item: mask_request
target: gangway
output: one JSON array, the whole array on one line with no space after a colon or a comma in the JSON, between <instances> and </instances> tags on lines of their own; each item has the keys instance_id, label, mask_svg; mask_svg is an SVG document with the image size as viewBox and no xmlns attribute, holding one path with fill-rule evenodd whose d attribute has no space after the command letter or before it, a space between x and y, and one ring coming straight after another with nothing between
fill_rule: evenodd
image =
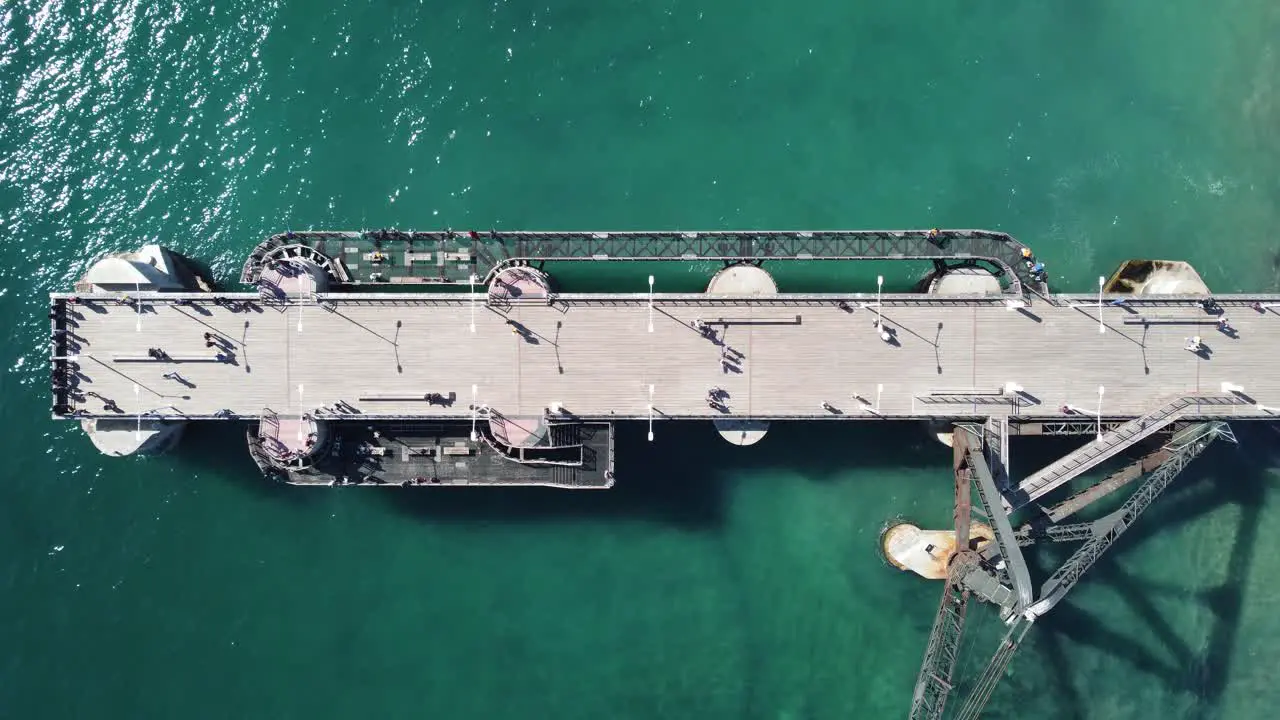
<instances>
[{"instance_id":1,"label":"gangway","mask_svg":"<svg viewBox=\"0 0 1280 720\"><path fill-rule=\"evenodd\" d=\"M1000 497L990 467L990 461L981 454L981 445L975 454L975 448L968 445L966 455L967 465L976 483L983 510L994 532L997 547L1011 586L1016 594L1016 600L1011 609L1014 614L1020 613L1032 600L1032 590L1028 568L1022 555L1009 519L999 502ZM973 433L978 437L982 437L982 426L960 425L958 427ZM958 437L963 433L956 433L952 437Z\"/></svg>"},{"instance_id":2,"label":"gangway","mask_svg":"<svg viewBox=\"0 0 1280 720\"><path fill-rule=\"evenodd\" d=\"M1224 404L1244 402L1232 395L1189 395L1177 397L1158 407L1101 435L1097 441L1085 445L1025 478L1008 500L1013 511L1048 493L1142 440L1160 431L1189 412L1193 412L1192 408L1206 402Z\"/></svg>"},{"instance_id":3,"label":"gangway","mask_svg":"<svg viewBox=\"0 0 1280 720\"><path fill-rule=\"evenodd\" d=\"M1063 540L1087 538L1082 546L1042 585L1039 600L1028 608L1028 614L1037 617L1044 614L1064 598L1082 576L1137 518L1169 485L1188 464L1202 453L1215 438L1222 437L1234 442L1234 437L1227 423L1216 421L1196 425L1186 429L1169 443L1173 453L1126 501L1120 509L1092 523L1062 526L1058 532Z\"/></svg>"},{"instance_id":4,"label":"gangway","mask_svg":"<svg viewBox=\"0 0 1280 720\"><path fill-rule=\"evenodd\" d=\"M255 248L242 268L241 283L253 284L272 263L299 256L323 266L338 283L382 284L405 278L416 282L465 283L472 274L488 282L505 268L549 262L613 260L721 261L727 263L757 263L780 260L925 260L940 265L981 265L1006 282L1005 295L1012 298L1049 293L1044 277L1033 272L1024 252L1030 250L1008 233L977 229L856 230L542 231L404 231L390 229L367 231L291 231L270 236ZM352 261L373 253L389 253L391 248L404 248L407 262L371 264ZM417 260L429 256L437 259L428 270Z\"/></svg>"}]
</instances>

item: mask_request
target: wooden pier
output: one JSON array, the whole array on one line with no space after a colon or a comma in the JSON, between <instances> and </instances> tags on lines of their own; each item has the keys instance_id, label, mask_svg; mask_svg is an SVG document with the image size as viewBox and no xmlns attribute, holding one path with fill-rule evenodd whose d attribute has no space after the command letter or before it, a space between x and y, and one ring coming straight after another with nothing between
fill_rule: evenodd
<instances>
[{"instance_id":1,"label":"wooden pier","mask_svg":"<svg viewBox=\"0 0 1280 720\"><path fill-rule=\"evenodd\" d=\"M1194 298L1129 303L1125 308L1091 305L1085 296L1059 296L1014 309L1006 300L885 296L877 314L874 295L728 299L681 295L572 295L560 295L551 302L490 309L480 288L473 294L337 294L265 304L255 295L110 295L54 296L68 316L70 351L93 394L66 406L64 414L181 416L187 418L258 417L265 408L280 414L322 413L340 403L369 417L470 419L475 404L515 417L541 416L550 408L583 419L741 418L746 419L839 419L993 417L1087 420L1137 417L1172 396L1221 395L1226 382L1240 402L1190 405L1188 417L1271 417L1270 405L1280 405L1280 377L1269 370L1279 345L1280 316L1250 307L1259 296L1217 296L1234 329L1230 335L1197 324L1206 315ZM706 402L711 387L726 392L719 410ZM1194 353L1184 347L1189 335L1201 334L1203 347ZM449 404L428 402L433 393L456 398ZM891 339L885 342L875 324L879 316Z\"/></svg>"}]
</instances>

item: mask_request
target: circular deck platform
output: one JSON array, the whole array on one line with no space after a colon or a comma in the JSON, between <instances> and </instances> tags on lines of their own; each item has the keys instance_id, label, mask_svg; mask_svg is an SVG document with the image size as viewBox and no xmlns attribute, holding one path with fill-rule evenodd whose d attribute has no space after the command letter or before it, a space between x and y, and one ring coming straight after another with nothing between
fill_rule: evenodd
<instances>
[{"instance_id":1,"label":"circular deck platform","mask_svg":"<svg viewBox=\"0 0 1280 720\"><path fill-rule=\"evenodd\" d=\"M301 258L289 258L271 263L263 272L258 281L259 291L265 291L279 299L298 298L328 291L329 279L324 269L310 260Z\"/></svg>"},{"instance_id":2,"label":"circular deck platform","mask_svg":"<svg viewBox=\"0 0 1280 720\"><path fill-rule=\"evenodd\" d=\"M309 414L297 415L287 415L265 414L259 421L258 438L266 457L279 467L297 467L303 464L309 464L309 460L325 445L328 437L328 425Z\"/></svg>"},{"instance_id":3,"label":"circular deck platform","mask_svg":"<svg viewBox=\"0 0 1280 720\"><path fill-rule=\"evenodd\" d=\"M913 572L927 579L946 579L951 559L957 552L955 530L924 530L913 524L904 522L888 528L881 537L882 552L889 563L902 570ZM985 524L975 522L970 525L970 549L977 551L989 544L994 536L993 530Z\"/></svg>"},{"instance_id":4,"label":"circular deck platform","mask_svg":"<svg viewBox=\"0 0 1280 720\"><path fill-rule=\"evenodd\" d=\"M738 264L721 269L710 281L706 291L708 295L727 296L777 295L778 289L776 283L768 272L756 265Z\"/></svg>"},{"instance_id":5,"label":"circular deck platform","mask_svg":"<svg viewBox=\"0 0 1280 720\"><path fill-rule=\"evenodd\" d=\"M523 416L517 417L504 415L490 410L488 420L491 435L499 442L509 447L533 447L545 436L547 432L543 417Z\"/></svg>"},{"instance_id":6,"label":"circular deck platform","mask_svg":"<svg viewBox=\"0 0 1280 720\"><path fill-rule=\"evenodd\" d=\"M172 448L181 436L186 422L150 419L141 420L137 417L122 417L113 418L94 418L82 420L80 425L96 448L104 454L117 456L162 454Z\"/></svg>"},{"instance_id":7,"label":"circular deck platform","mask_svg":"<svg viewBox=\"0 0 1280 720\"><path fill-rule=\"evenodd\" d=\"M717 419L713 421L716 429L725 440L741 446L747 446L759 442L766 434L769 427L768 421L752 420Z\"/></svg>"},{"instance_id":8,"label":"circular deck platform","mask_svg":"<svg viewBox=\"0 0 1280 720\"><path fill-rule=\"evenodd\" d=\"M494 278L488 288L488 302L499 304L520 301L547 302L551 292L549 276L544 272L533 268L520 266L503 268Z\"/></svg>"},{"instance_id":9,"label":"circular deck platform","mask_svg":"<svg viewBox=\"0 0 1280 720\"><path fill-rule=\"evenodd\" d=\"M755 265L733 265L719 270L708 284L706 294L722 296L750 296L775 295L778 291L777 284L768 272ZM726 441L742 446L752 445L760 441L766 435L769 425L768 421L745 419L718 419L713 421L716 429Z\"/></svg>"},{"instance_id":10,"label":"circular deck platform","mask_svg":"<svg viewBox=\"0 0 1280 720\"><path fill-rule=\"evenodd\" d=\"M951 267L938 276L931 282L928 293L932 295L948 296L977 294L986 295L999 295L1002 291L1000 281L989 271L982 267Z\"/></svg>"}]
</instances>

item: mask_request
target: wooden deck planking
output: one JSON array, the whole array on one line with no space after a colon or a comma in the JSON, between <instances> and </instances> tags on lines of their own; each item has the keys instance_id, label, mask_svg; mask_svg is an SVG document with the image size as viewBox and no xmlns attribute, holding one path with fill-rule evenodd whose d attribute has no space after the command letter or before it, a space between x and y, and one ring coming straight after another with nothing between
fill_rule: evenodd
<instances>
[{"instance_id":1,"label":"wooden deck planking","mask_svg":"<svg viewBox=\"0 0 1280 720\"><path fill-rule=\"evenodd\" d=\"M851 396L856 393L875 403L877 383L883 385L879 410L886 415L1008 414L1010 405L926 405L911 398L937 390L996 389L1012 380L1042 403L1020 411L1024 415L1053 416L1064 403L1095 409L1099 384L1107 387L1102 409L1107 416L1137 415L1171 394L1218 391L1223 380L1240 384L1261 403L1280 404L1280 382L1270 370L1280 317L1246 311L1231 318L1241 337L1233 341L1209 326L1149 325L1123 325L1124 309L1104 308L1109 330L1099 335L1095 311L1038 304L1031 309L1041 322L1000 307L925 305L885 308L885 325L897 329L898 347L881 342L873 326L874 308L847 313L833 306L801 307L765 300L750 306L663 306L658 295L653 334L647 331L649 310L644 300L621 304L522 305L503 316L477 303L473 334L469 304L385 304L338 299L336 313L311 305L238 312L207 304L208 317L188 307L157 304L136 332L133 308L104 304L105 314L83 309L77 333L89 341L81 353L101 360L121 375L84 358L79 365L92 381L81 386L115 400L127 416L172 404L187 415L207 415L224 408L254 416L266 406L281 414L305 412L343 400L367 413L469 418L473 383L478 401L510 416L538 415L554 401L585 417L646 416L651 383L657 415L720 417L705 401L709 387L725 388L732 416L825 416L824 400L850 415L868 415ZM113 362L113 355L145 356L148 347L160 347L174 357L213 356L202 335L211 328L237 342L237 366L208 362ZM728 345L744 352L741 374L721 372L721 349L692 328L695 317L713 324ZM1207 362L1183 349L1183 339L1198 332L1215 352ZM419 398L430 392L458 394L453 407L430 406ZM1189 308L1145 308L1147 316L1187 317ZM540 337L534 344L511 332L509 317ZM198 386L191 390L161 376L175 370ZM101 402L89 397L81 408L101 413ZM360 401L375 396L403 398L396 401ZM1146 344L1147 374L1139 341Z\"/></svg>"}]
</instances>

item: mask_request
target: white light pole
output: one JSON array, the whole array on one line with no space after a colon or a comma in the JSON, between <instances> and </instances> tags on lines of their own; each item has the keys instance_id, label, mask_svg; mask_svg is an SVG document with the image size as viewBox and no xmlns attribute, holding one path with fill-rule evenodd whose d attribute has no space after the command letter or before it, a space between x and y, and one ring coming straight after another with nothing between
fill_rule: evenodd
<instances>
[{"instance_id":1,"label":"white light pole","mask_svg":"<svg viewBox=\"0 0 1280 720\"><path fill-rule=\"evenodd\" d=\"M1105 277L1099 276L1098 281L1098 307L1099 329L1100 334L1105 333L1105 326L1103 322L1102 298L1104 283L1105 285Z\"/></svg>"},{"instance_id":2,"label":"white light pole","mask_svg":"<svg viewBox=\"0 0 1280 720\"><path fill-rule=\"evenodd\" d=\"M140 283L135 283L136 294L134 299L136 311L136 331L141 332L142 328L141 311L141 304L139 296L140 294Z\"/></svg>"},{"instance_id":3,"label":"white light pole","mask_svg":"<svg viewBox=\"0 0 1280 720\"><path fill-rule=\"evenodd\" d=\"M1098 386L1098 401L1097 422L1096 441L1101 442L1102 438L1101 427L1102 405L1103 397L1105 390L1104 386Z\"/></svg>"},{"instance_id":4,"label":"white light pole","mask_svg":"<svg viewBox=\"0 0 1280 720\"><path fill-rule=\"evenodd\" d=\"M475 333L476 329L475 324L475 308L476 302L474 286L477 279L477 277L473 272L468 279L470 292L471 308L470 333Z\"/></svg>"},{"instance_id":5,"label":"white light pole","mask_svg":"<svg viewBox=\"0 0 1280 720\"><path fill-rule=\"evenodd\" d=\"M653 442L654 437L653 430L653 404L654 384L648 385L649 391L649 402L648 406L649 426L647 438L649 442Z\"/></svg>"},{"instance_id":6,"label":"white light pole","mask_svg":"<svg viewBox=\"0 0 1280 720\"><path fill-rule=\"evenodd\" d=\"M881 395L883 388L883 384L877 384L877 391L875 409L876 414L880 414L880 405Z\"/></svg>"},{"instance_id":7,"label":"white light pole","mask_svg":"<svg viewBox=\"0 0 1280 720\"><path fill-rule=\"evenodd\" d=\"M476 399L478 390L477 385L473 384L472 387L472 401L471 405L472 413L472 418L470 437L471 442L476 442L478 438L476 430L477 410Z\"/></svg>"},{"instance_id":8,"label":"white light pole","mask_svg":"<svg viewBox=\"0 0 1280 720\"><path fill-rule=\"evenodd\" d=\"M880 328L882 323L881 310L881 301L882 287L884 279L883 276L877 275L877 300L876 304L877 310L876 328Z\"/></svg>"},{"instance_id":9,"label":"white light pole","mask_svg":"<svg viewBox=\"0 0 1280 720\"><path fill-rule=\"evenodd\" d=\"M303 400L304 385L300 383L298 386L299 402L300 415L305 414L300 411L305 407ZM300 443L304 440L303 424L300 416L298 423L297 438Z\"/></svg>"},{"instance_id":10,"label":"white light pole","mask_svg":"<svg viewBox=\"0 0 1280 720\"><path fill-rule=\"evenodd\" d=\"M653 275L649 275L648 278L649 291L648 306L649 313L648 322L648 332L652 333L654 329L653 322L653 292L655 279Z\"/></svg>"},{"instance_id":11,"label":"white light pole","mask_svg":"<svg viewBox=\"0 0 1280 720\"><path fill-rule=\"evenodd\" d=\"M1280 408L1269 406L1264 405L1260 403L1255 406L1258 411L1262 413L1273 414L1280 412Z\"/></svg>"}]
</instances>

